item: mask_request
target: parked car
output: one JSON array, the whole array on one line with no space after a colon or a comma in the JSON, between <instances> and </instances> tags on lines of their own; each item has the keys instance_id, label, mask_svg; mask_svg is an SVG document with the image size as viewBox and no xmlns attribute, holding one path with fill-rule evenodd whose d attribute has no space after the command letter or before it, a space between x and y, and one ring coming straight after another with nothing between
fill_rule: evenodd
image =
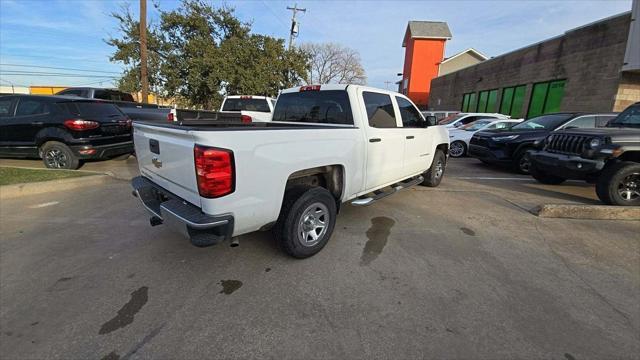
<instances>
[{"instance_id":1,"label":"parked car","mask_svg":"<svg viewBox=\"0 0 640 360\"><path fill-rule=\"evenodd\" d=\"M531 164L530 174L537 180L546 184L559 184L568 179L584 180L596 184L596 193L599 199L606 204L612 205L635 206L640 205L640 102L629 107L603 128L588 129L570 128L553 132L543 141L539 143L539 149L530 152Z\"/></svg>"},{"instance_id":2,"label":"parked car","mask_svg":"<svg viewBox=\"0 0 640 360\"><path fill-rule=\"evenodd\" d=\"M104 159L121 155L132 153L131 121L118 107L113 104L73 97L57 96L13 95L0 97L0 156L18 158L42 158L46 168L77 169L83 160L94 159Z\"/></svg>"},{"instance_id":3,"label":"parked car","mask_svg":"<svg viewBox=\"0 0 640 360\"><path fill-rule=\"evenodd\" d=\"M100 100L109 102L116 105L130 118L135 121L160 121L162 122L171 121L175 113L171 107L165 107L154 104L146 104L136 102L131 94L114 89L87 87L71 87L56 93L56 95L75 96L83 98Z\"/></svg>"},{"instance_id":4,"label":"parked car","mask_svg":"<svg viewBox=\"0 0 640 360\"><path fill-rule=\"evenodd\" d=\"M454 129L449 129L449 138L450 142L449 155L456 158L465 156L467 153L469 142L473 134L478 131L486 130L503 129L508 128L518 123L523 121L523 119L502 119L498 120L491 118L486 119L481 119Z\"/></svg>"},{"instance_id":5,"label":"parked car","mask_svg":"<svg viewBox=\"0 0 640 360\"><path fill-rule=\"evenodd\" d=\"M311 85L282 90L276 105L272 122L241 124L221 124L213 122L196 126L134 122L134 139L141 176L132 180L134 191L151 215L151 224L172 223L197 246L207 246L238 235L273 227L276 240L287 254L299 258L311 256L323 248L331 236L340 204L369 205L401 189L421 183L428 186L438 186L444 175L448 145L447 129L427 123L413 103L402 94L358 85Z\"/></svg>"},{"instance_id":6,"label":"parked car","mask_svg":"<svg viewBox=\"0 0 640 360\"><path fill-rule=\"evenodd\" d=\"M553 113L532 118L506 129L486 131L480 131L474 134L470 140L468 154L486 163L493 163L509 165L515 170L528 175L530 166L530 158L527 151L533 148L535 142L543 140L551 131L562 129L603 127L617 115L612 113L607 114L565 113Z\"/></svg>"},{"instance_id":7,"label":"parked car","mask_svg":"<svg viewBox=\"0 0 640 360\"><path fill-rule=\"evenodd\" d=\"M454 115L460 113L460 111L422 111L422 113L425 118L428 116L434 116L438 122L449 116Z\"/></svg>"},{"instance_id":8,"label":"parked car","mask_svg":"<svg viewBox=\"0 0 640 360\"><path fill-rule=\"evenodd\" d=\"M497 113L458 113L447 117L438 122L439 125L443 125L450 129L457 128L475 121L481 119L493 118L496 119L508 119L511 117L509 116Z\"/></svg>"},{"instance_id":9,"label":"parked car","mask_svg":"<svg viewBox=\"0 0 640 360\"><path fill-rule=\"evenodd\" d=\"M263 96L243 95L237 95L225 97L221 106L220 111L225 112L239 112L243 115L249 116L252 120L250 121L259 122L271 121L272 114L277 99Z\"/></svg>"}]
</instances>

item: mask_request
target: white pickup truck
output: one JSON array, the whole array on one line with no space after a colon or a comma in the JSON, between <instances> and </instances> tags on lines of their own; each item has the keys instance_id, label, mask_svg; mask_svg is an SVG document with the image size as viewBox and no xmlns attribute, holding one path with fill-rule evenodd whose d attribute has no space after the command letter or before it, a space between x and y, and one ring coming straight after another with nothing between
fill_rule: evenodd
<instances>
[{"instance_id":1,"label":"white pickup truck","mask_svg":"<svg viewBox=\"0 0 640 360\"><path fill-rule=\"evenodd\" d=\"M428 186L437 186L443 177L448 149L448 133L444 126L429 124L410 100L398 93L356 85L311 85L284 90L278 98L272 122L242 124L218 122L176 125L138 122L134 124L133 136L141 176L132 179L133 192L142 202L151 215L151 225L169 224L189 237L195 246L209 246L226 239L237 245L233 237L255 231L273 228L276 241L287 254L299 258L311 256L323 248L331 236L341 204L368 205L403 188L421 183Z\"/></svg>"},{"instance_id":2,"label":"white pickup truck","mask_svg":"<svg viewBox=\"0 0 640 360\"><path fill-rule=\"evenodd\" d=\"M221 112L240 112L242 115L250 117L252 122L262 122L271 121L273 111L275 107L276 100L273 98L263 96L243 95L234 95L225 97L220 109Z\"/></svg>"}]
</instances>

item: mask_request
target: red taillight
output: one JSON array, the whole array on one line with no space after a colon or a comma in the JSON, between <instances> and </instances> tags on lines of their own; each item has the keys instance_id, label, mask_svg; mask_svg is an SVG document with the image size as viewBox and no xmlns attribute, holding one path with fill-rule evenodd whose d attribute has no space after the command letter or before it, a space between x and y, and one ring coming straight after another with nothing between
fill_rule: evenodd
<instances>
[{"instance_id":1,"label":"red taillight","mask_svg":"<svg viewBox=\"0 0 640 360\"><path fill-rule=\"evenodd\" d=\"M171 112L167 114L167 121L170 122L174 122L174 114Z\"/></svg>"},{"instance_id":2,"label":"red taillight","mask_svg":"<svg viewBox=\"0 0 640 360\"><path fill-rule=\"evenodd\" d=\"M93 121L84 120L78 119L69 119L71 120L66 120L63 122L64 126L72 130L78 131L82 131L94 129L98 128L100 125L100 123Z\"/></svg>"},{"instance_id":3,"label":"red taillight","mask_svg":"<svg viewBox=\"0 0 640 360\"><path fill-rule=\"evenodd\" d=\"M240 99L252 99L252 96L240 96Z\"/></svg>"},{"instance_id":4,"label":"red taillight","mask_svg":"<svg viewBox=\"0 0 640 360\"><path fill-rule=\"evenodd\" d=\"M304 86L300 87L300 92L307 91L319 91L321 87L321 85L307 85L309 86Z\"/></svg>"},{"instance_id":5,"label":"red taillight","mask_svg":"<svg viewBox=\"0 0 640 360\"><path fill-rule=\"evenodd\" d=\"M217 198L232 193L235 186L233 153L229 150L207 147L199 145L194 145L194 152L195 168L199 193L202 197L209 198Z\"/></svg>"},{"instance_id":6,"label":"red taillight","mask_svg":"<svg viewBox=\"0 0 640 360\"><path fill-rule=\"evenodd\" d=\"M243 115L245 114L241 115L241 122L244 123L252 123L252 117L248 115Z\"/></svg>"}]
</instances>

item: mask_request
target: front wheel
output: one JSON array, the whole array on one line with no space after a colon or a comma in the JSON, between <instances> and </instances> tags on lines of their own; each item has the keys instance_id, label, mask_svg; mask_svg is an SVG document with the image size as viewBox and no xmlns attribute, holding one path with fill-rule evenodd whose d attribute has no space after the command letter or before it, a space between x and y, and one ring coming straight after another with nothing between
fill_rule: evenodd
<instances>
[{"instance_id":1,"label":"front wheel","mask_svg":"<svg viewBox=\"0 0 640 360\"><path fill-rule=\"evenodd\" d=\"M457 140L451 143L449 151L449 155L452 157L457 158L463 157L466 153L467 149L466 148L466 144L462 141Z\"/></svg>"},{"instance_id":2,"label":"front wheel","mask_svg":"<svg viewBox=\"0 0 640 360\"><path fill-rule=\"evenodd\" d=\"M335 224L337 212L336 201L329 191L321 187L313 187L305 185L299 185L291 188L286 191L280 214L274 229L274 236L280 247L287 254L296 258L305 258L315 255L325 246L332 234Z\"/></svg>"},{"instance_id":3,"label":"front wheel","mask_svg":"<svg viewBox=\"0 0 640 360\"><path fill-rule=\"evenodd\" d=\"M74 170L79 168L80 164L80 160L76 157L68 146L63 143L55 141L49 141L42 145L40 149L40 153L44 163L47 168L60 169L70 169Z\"/></svg>"},{"instance_id":4,"label":"front wheel","mask_svg":"<svg viewBox=\"0 0 640 360\"><path fill-rule=\"evenodd\" d=\"M640 164L632 162L619 162L605 169L596 182L596 192L599 199L604 203L609 205L628 206L640 206Z\"/></svg>"},{"instance_id":5,"label":"front wheel","mask_svg":"<svg viewBox=\"0 0 640 360\"><path fill-rule=\"evenodd\" d=\"M421 184L425 186L433 187L437 187L439 185L443 178L446 166L446 159L445 155L443 151L438 149L435 154L433 160L431 167L423 174L424 180Z\"/></svg>"},{"instance_id":6,"label":"front wheel","mask_svg":"<svg viewBox=\"0 0 640 360\"><path fill-rule=\"evenodd\" d=\"M530 174L531 162L530 155L528 149L524 149L517 154L514 160L513 165L514 169L518 172L522 174Z\"/></svg>"}]
</instances>

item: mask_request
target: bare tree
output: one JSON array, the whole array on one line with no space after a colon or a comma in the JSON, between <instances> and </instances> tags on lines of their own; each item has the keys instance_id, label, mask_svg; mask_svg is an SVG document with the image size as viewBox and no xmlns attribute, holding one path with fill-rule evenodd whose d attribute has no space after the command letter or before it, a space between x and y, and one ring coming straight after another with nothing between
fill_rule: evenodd
<instances>
[{"instance_id":1,"label":"bare tree","mask_svg":"<svg viewBox=\"0 0 640 360\"><path fill-rule=\"evenodd\" d=\"M304 43L299 48L308 55L310 60L308 74L304 79L307 84L341 83L348 84L366 84L366 75L361 63L360 55L356 50L334 43Z\"/></svg>"}]
</instances>

